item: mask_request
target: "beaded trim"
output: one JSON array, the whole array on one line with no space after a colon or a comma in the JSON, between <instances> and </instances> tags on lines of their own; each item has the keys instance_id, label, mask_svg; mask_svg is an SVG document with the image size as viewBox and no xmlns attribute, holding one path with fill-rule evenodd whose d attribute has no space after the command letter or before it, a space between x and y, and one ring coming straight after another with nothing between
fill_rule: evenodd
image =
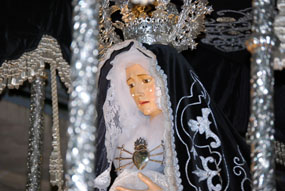
<instances>
[{"instance_id":1,"label":"beaded trim","mask_svg":"<svg viewBox=\"0 0 285 191\"><path fill-rule=\"evenodd\" d=\"M59 191L62 190L63 182L63 167L60 148L59 120L58 113L58 102L57 93L56 74L56 70L58 70L58 74L61 80L65 85L68 89L69 94L71 90L70 66L63 58L60 47L56 39L52 37L47 35L43 35L40 41L38 46L35 50L23 53L21 57L15 60L4 61L3 65L0 68L0 95L7 86L10 89L18 88L27 80L32 83L39 76L45 76L44 72L45 68L45 63L49 64L51 69L52 100L53 117L52 136L52 152L50 158L50 181L52 185L57 185ZM32 137L31 141L36 138L37 137ZM36 118L34 115L32 118Z\"/></svg>"},{"instance_id":2,"label":"beaded trim","mask_svg":"<svg viewBox=\"0 0 285 191\"><path fill-rule=\"evenodd\" d=\"M36 78L34 76L43 75L45 67L45 62L51 65L55 65L55 67L58 71L58 74L61 80L65 85L68 89L69 94L71 91L70 66L64 59L62 55L60 47L56 39L48 35L43 35L43 36L38 46L35 50L23 53L23 54L20 58L13 60L8 60L4 61L4 62L0 68L0 95L7 86L10 89L18 89L27 79L30 83Z\"/></svg>"}]
</instances>

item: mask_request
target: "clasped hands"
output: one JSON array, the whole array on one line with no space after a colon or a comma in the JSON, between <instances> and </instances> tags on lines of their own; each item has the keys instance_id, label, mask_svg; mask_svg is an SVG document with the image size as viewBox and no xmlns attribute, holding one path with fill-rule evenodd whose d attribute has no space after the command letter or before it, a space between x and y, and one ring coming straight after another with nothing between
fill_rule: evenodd
<instances>
[{"instance_id":1,"label":"clasped hands","mask_svg":"<svg viewBox=\"0 0 285 191\"><path fill-rule=\"evenodd\" d=\"M117 188L116 186L116 190L119 191L162 191L162 188L153 182L151 179L140 172L138 174L138 178L145 183L148 187L146 190L142 190L130 189L118 186Z\"/></svg>"}]
</instances>

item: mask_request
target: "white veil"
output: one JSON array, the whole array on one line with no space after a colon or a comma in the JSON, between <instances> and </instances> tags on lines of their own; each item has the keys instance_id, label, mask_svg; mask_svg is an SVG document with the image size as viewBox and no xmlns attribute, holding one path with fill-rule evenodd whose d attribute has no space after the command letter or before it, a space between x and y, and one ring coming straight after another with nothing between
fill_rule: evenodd
<instances>
[{"instance_id":1,"label":"white veil","mask_svg":"<svg viewBox=\"0 0 285 191\"><path fill-rule=\"evenodd\" d=\"M147 57L134 47L132 47L129 51L119 54L111 63L113 66L107 76L107 79L110 80L110 87L108 91L107 98L112 90L114 94L113 100L113 104L118 108L120 113L119 118L119 124L120 128L134 128L137 124L141 124L147 117L142 114L139 110L132 96L131 96L129 88L126 82L126 68L134 64L138 64L148 71L151 60L151 58ZM104 110L104 116L109 115L107 105L110 106L105 102L103 110ZM105 121L106 123L106 118Z\"/></svg>"},{"instance_id":2,"label":"white veil","mask_svg":"<svg viewBox=\"0 0 285 191\"><path fill-rule=\"evenodd\" d=\"M156 58L153 54L148 57L148 51L144 51L137 49L137 46L132 46L129 50L118 55L114 59L111 63L112 67L109 72L106 79L110 81L110 86L107 92L106 99L104 103L103 108L104 117L106 128L105 141L105 145L107 152L107 158L110 166L105 173L102 173L102 177L96 178L95 182L96 186L100 188L104 188L110 181L109 177L109 173L111 168L112 161L114 157L117 146L118 139L124 130L124 135L128 136L127 132L131 133L138 125L142 125L146 124L149 119L149 117L142 114L139 110L132 96L131 96L129 88L126 82L126 68L134 64L140 64L146 71L150 71L150 67L152 62L156 63ZM108 51L109 52L109 56L105 56L109 59L110 55L115 49L124 47L128 43L131 41L125 41L121 46L117 47L116 46ZM103 60L101 64L102 64L107 60Z\"/></svg>"},{"instance_id":3,"label":"white veil","mask_svg":"<svg viewBox=\"0 0 285 191\"><path fill-rule=\"evenodd\" d=\"M134 64L140 64L155 80L155 84L158 90L156 90L158 95L157 104L162 110L165 115L167 115L164 122L164 128L167 129L164 140L167 153L166 155L169 159L166 161L165 170L164 170L168 177L170 182L174 182L171 172L178 171L178 166L176 170L172 170L176 165L177 161L173 162L176 157L174 149L173 151L174 146L172 134L172 116L170 110L170 103L167 89L165 89L166 85L166 76L157 64L157 60L155 54L141 46L137 41L129 40L114 46L107 52L104 60L100 64L101 66L110 58L112 53L116 50L120 50L130 44L131 42L136 43L129 50L119 54L110 62L112 67L107 75L106 79L110 81L110 86L107 92L106 98L103 107L104 118L106 127L105 140L105 145L107 153L107 159L109 163L109 168L99 175L95 180L95 186L104 190L110 183L110 175L111 165L114 158L117 147L118 139L124 130L124 135L129 136L125 133L130 131L129 135L139 126L146 125L149 120L149 116L145 116L139 110L132 96L131 96L129 88L126 81L126 68ZM161 94L165 95L162 99Z\"/></svg>"}]
</instances>

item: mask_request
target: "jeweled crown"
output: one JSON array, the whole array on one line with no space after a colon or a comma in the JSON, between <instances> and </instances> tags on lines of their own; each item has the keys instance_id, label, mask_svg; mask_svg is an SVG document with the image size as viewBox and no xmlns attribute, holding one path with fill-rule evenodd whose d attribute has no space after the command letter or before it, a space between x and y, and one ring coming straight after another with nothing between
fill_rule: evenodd
<instances>
[{"instance_id":1,"label":"jeweled crown","mask_svg":"<svg viewBox=\"0 0 285 191\"><path fill-rule=\"evenodd\" d=\"M100 37L101 43L100 49L101 53L113 44L122 41L122 40L135 39L143 43L152 44L156 43L172 45L174 47L179 51L181 51L189 48L194 49L196 45L195 38L205 29L204 24L204 17L212 11L212 7L207 6L207 0L184 0L184 3L181 7L181 11L179 12L175 4L171 3L170 0L156 0L149 4L145 5L134 4L127 0L118 0L114 1L110 0L103 0L102 8L100 12Z\"/></svg>"}]
</instances>

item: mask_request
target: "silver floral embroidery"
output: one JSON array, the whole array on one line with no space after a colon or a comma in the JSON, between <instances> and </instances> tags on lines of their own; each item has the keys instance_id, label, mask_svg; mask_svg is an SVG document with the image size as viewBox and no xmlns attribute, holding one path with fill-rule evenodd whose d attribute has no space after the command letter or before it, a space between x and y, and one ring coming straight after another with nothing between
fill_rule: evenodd
<instances>
[{"instance_id":1,"label":"silver floral embroidery","mask_svg":"<svg viewBox=\"0 0 285 191\"><path fill-rule=\"evenodd\" d=\"M207 186L210 191L212 190L215 191L220 191L222 188L221 184L219 184L213 185L212 179L216 176L218 175L219 177L219 171L221 170L212 170L208 167L208 163L215 163L215 160L212 156L204 158L203 156L200 156L200 158L202 162L203 169L201 169L198 167L196 168L198 169L192 172L197 175L199 178L199 182L204 181L202 180L207 180Z\"/></svg>"},{"instance_id":2,"label":"silver floral embroidery","mask_svg":"<svg viewBox=\"0 0 285 191\"><path fill-rule=\"evenodd\" d=\"M178 103L175 113L175 126L177 135L179 139L185 147L188 158L185 164L184 174L186 174L187 182L195 191L202 191L202 183L206 180L207 190L223 190L225 191L229 189L229 185L231 180L229 174L230 171L229 166L230 165L236 177L240 177L243 171L246 178L242 178L241 183L241 188L243 188L249 177L244 167L245 163L246 163L242 155L239 150L239 156L235 156L233 166L227 163L225 153L220 149L221 145L221 140L215 132L214 130L218 131L218 126L216 122L214 114L212 112L210 104L211 100L205 88L196 75L192 72L190 72L193 80L190 90L190 94L181 98ZM188 130L183 126L183 112L188 108L197 105L203 104L204 102L208 105L201 110L203 116L195 116L196 120L192 119L189 119L187 124ZM200 161L202 165L196 165L196 169L190 173L189 166L192 160ZM195 140L199 138L203 139L203 135L207 141L214 139L210 144L198 145ZM190 104L183 106L180 118L178 112L180 107L180 103L185 99L189 99ZM179 132L177 128L179 121L180 121L181 128L189 140L184 139ZM194 175L198 176L198 180L201 184L193 184L189 178ZM198 96L194 96L193 90L195 86L199 86L202 89ZM202 150L210 152L207 156L203 156L197 153ZM220 172L222 168L225 176L221 176ZM218 182L214 184L212 179L218 180ZM190 140L193 144L186 144ZM190 129L193 133L189 134ZM241 161L245 162L242 164L239 162ZM242 160L239 160L241 156Z\"/></svg>"},{"instance_id":3,"label":"silver floral embroidery","mask_svg":"<svg viewBox=\"0 0 285 191\"><path fill-rule=\"evenodd\" d=\"M234 157L233 161L235 165L233 169L233 171L236 176L240 176L244 175L244 177L242 181L241 182L241 187L242 191L245 191L244 185L246 181L252 182L251 181L249 177L248 177L246 172L244 168L243 167L246 163L246 162L241 153L240 150L239 146L237 146L237 149L239 153L240 157L240 158L236 156L237 157Z\"/></svg>"},{"instance_id":4,"label":"silver floral embroidery","mask_svg":"<svg viewBox=\"0 0 285 191\"><path fill-rule=\"evenodd\" d=\"M206 35L201 41L202 43L214 46L216 48L221 51L226 52L231 52L243 50L245 49L245 41L251 33L251 25L252 19L251 8L247 8L243 10L223 10L215 12L219 18L213 19L214 18L207 19L205 24L206 28Z\"/></svg>"},{"instance_id":5,"label":"silver floral embroidery","mask_svg":"<svg viewBox=\"0 0 285 191\"><path fill-rule=\"evenodd\" d=\"M190 179L191 175L188 170L191 160L196 160L201 161L203 170L200 168L196 167L196 175L200 174L201 175L203 171L208 171L204 169L211 169L206 165L208 165L208 161L214 163L216 167L211 174L213 176L202 178L200 176L200 181L206 180L208 190L219 190L222 184L222 180L219 173L221 163L224 163L226 169L227 177L225 180L226 184L223 190L227 190L229 183L229 177L227 164L225 162L225 158L222 152L215 150L221 146L221 142L217 135L209 128L212 123L212 128L217 129L217 125L214 117L212 112L210 108L210 98L202 84L198 79L198 77L192 72L190 72L193 80L190 90L190 95L182 97L179 101L176 109L175 116L175 124L176 131L180 141L185 145L188 157L188 158L185 164L185 172L188 184L196 191L201 191L201 187L192 183ZM183 114L186 109L195 105L199 105L203 103L206 103L208 107L202 109L202 117L197 115L196 120L190 119L187 125L194 133L193 135L190 135L186 129L183 124ZM192 145L187 144L188 141L183 139L180 134L177 128L178 110L182 101L186 99L191 99L194 98L194 100L184 107L181 113L180 120L180 124L184 132L191 141ZM202 136L197 136L207 132L206 139L213 137L214 141L209 144L199 145L195 143L195 139ZM197 150L204 150L210 153L209 154L203 163L201 156L197 157L198 155ZM202 89L198 96L198 102L194 96L193 90L195 86L200 86ZM217 176L221 183L214 186L212 179ZM209 115L212 117L212 121L208 120ZM198 122L200 124L198 127Z\"/></svg>"},{"instance_id":6,"label":"silver floral embroidery","mask_svg":"<svg viewBox=\"0 0 285 191\"><path fill-rule=\"evenodd\" d=\"M211 142L211 144L210 144L212 148L216 148L220 146L221 145L221 141L219 139L216 134L215 134L211 131L210 126L211 122L209 121L208 117L211 112L209 108L203 108L202 111L202 117L198 116L196 121L191 119L188 121L188 125L191 129L192 131L196 132L198 131L201 135L205 133L206 139L207 139L211 137L215 140L215 142Z\"/></svg>"},{"instance_id":7,"label":"silver floral embroidery","mask_svg":"<svg viewBox=\"0 0 285 191\"><path fill-rule=\"evenodd\" d=\"M222 182L219 172L220 170L218 165L220 160L220 154L219 156L219 160L215 159L211 156L206 157L206 158L202 156L199 156L200 160L201 160L203 169L200 169L197 165L196 168L198 169L192 172L197 175L199 178L199 182L206 180L208 189L211 190L216 191L220 191L222 186L221 185L221 184L214 185L212 181L215 176L219 176L220 182ZM200 135L205 134L206 138L207 139L212 138L216 141L210 143L210 147L212 147L208 149L215 148L217 148L221 146L221 142L217 135L212 132L210 128L211 122L208 117L211 112L212 111L208 108L202 108L202 116L196 116L197 120L190 119L188 122L188 125L191 130L197 134L197 133L202 134ZM195 147L201 147L194 144L191 150L193 153L194 158L196 158L197 154ZM214 170L210 169L208 165L208 163L214 163L216 167L216 169Z\"/></svg>"}]
</instances>

